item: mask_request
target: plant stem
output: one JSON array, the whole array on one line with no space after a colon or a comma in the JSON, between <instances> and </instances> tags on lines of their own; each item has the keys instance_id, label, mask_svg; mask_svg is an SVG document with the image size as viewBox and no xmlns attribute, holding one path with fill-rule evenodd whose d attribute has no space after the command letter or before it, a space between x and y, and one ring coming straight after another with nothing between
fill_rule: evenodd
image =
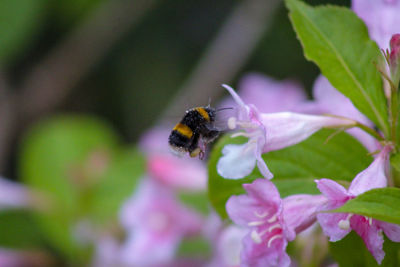
<instances>
[{"instance_id":1,"label":"plant stem","mask_svg":"<svg viewBox=\"0 0 400 267\"><path fill-rule=\"evenodd\" d=\"M355 127L357 127L361 129L367 133L374 137L378 140L381 141L385 141L385 140L378 132L371 128L359 122L356 122Z\"/></svg>"}]
</instances>

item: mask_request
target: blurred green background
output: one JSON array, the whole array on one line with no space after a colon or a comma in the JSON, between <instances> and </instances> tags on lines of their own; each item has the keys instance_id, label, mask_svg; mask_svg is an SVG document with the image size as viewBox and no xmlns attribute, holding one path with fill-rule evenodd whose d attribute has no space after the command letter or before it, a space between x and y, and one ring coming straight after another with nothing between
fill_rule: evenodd
<instances>
[{"instance_id":1,"label":"blurred green background","mask_svg":"<svg viewBox=\"0 0 400 267\"><path fill-rule=\"evenodd\" d=\"M108 121L127 142L135 142L142 132L155 124L176 95L201 61L207 54L207 49L221 33L221 29L238 6L246 5L246 1L223 0L216 1L160 0L154 1L128 0L69 0L61 1L39 0L1 0L0 5L0 102L3 106L0 110L0 129L4 129L0 135L0 171L7 176L15 177L15 163L17 148L23 134L35 122L54 113L74 112L93 114ZM249 56L236 69L232 78L222 81L234 85L245 72L256 71L279 79L290 78L300 81L309 92L318 70L313 64L306 61L288 19L287 12L282 2L265 0L277 8L269 13L266 22L269 26L259 34L257 44L248 52ZM186 106L179 109L207 104L186 96ZM348 6L350 1L306 1L312 4L331 3ZM225 92L215 85L215 96L220 96ZM166 116L178 118L182 115L176 112ZM8 105L13 106L7 110Z\"/></svg>"}]
</instances>

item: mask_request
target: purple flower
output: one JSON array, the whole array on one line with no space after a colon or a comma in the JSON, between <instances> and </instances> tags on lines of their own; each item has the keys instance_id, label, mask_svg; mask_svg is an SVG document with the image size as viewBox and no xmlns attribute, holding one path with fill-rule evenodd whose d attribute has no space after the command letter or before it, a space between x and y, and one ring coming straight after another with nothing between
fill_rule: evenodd
<instances>
[{"instance_id":1,"label":"purple flower","mask_svg":"<svg viewBox=\"0 0 400 267\"><path fill-rule=\"evenodd\" d=\"M342 127L346 128L354 126L355 122L349 119L325 116L311 115L289 112L267 113L260 113L254 105L246 105L233 89L226 85L223 85L231 94L238 106L236 116L228 119L228 126L231 130L238 127L246 131L234 134L232 137L243 136L250 138L248 142L242 145L226 145L222 150L223 155L219 160L217 166L218 173L224 178L233 179L243 178L252 172L256 164L264 177L271 179L273 176L261 156L263 153L284 148L298 143L304 140L323 127L329 128Z\"/></svg>"},{"instance_id":2,"label":"purple flower","mask_svg":"<svg viewBox=\"0 0 400 267\"><path fill-rule=\"evenodd\" d=\"M7 179L0 176L0 209L17 208L26 208L30 207L39 208L44 208L44 203L42 203L41 198L42 196L37 193L35 193L23 185L12 181Z\"/></svg>"},{"instance_id":3,"label":"purple flower","mask_svg":"<svg viewBox=\"0 0 400 267\"><path fill-rule=\"evenodd\" d=\"M360 215L343 213L320 213L316 216L325 234L330 237L330 241L336 241L340 240L352 230L356 231L364 241L368 249L380 265L384 257L382 231L386 234L389 239L396 242L400 242L400 225L393 224L380 221ZM368 168L358 174L353 180L348 190L339 184L329 179L316 180L318 188L329 200L320 210L330 210L338 208L343 205L349 200L369 190L376 188L382 188L387 186L386 172L388 167L389 160L390 146L386 146L375 159Z\"/></svg>"},{"instance_id":4,"label":"purple flower","mask_svg":"<svg viewBox=\"0 0 400 267\"><path fill-rule=\"evenodd\" d=\"M241 253L241 266L261 267L276 266L289 266L290 262L290 258L286 252L286 247L289 241L294 240L296 234L304 230L315 222L317 209L326 202L326 198L321 195L294 195L281 200L279 193L273 183L264 179L257 179L251 184L244 184L243 186L247 192L247 195L231 196L226 205L227 212L232 221L239 225L248 229L248 233L243 240L243 249Z\"/></svg>"},{"instance_id":5,"label":"purple flower","mask_svg":"<svg viewBox=\"0 0 400 267\"><path fill-rule=\"evenodd\" d=\"M302 87L296 82L289 80L278 81L264 75L256 73L251 73L244 76L239 82L238 89L239 87L238 93L243 101L246 103L252 103L261 112L266 113L286 111L293 111L297 108L298 104L306 101L307 97ZM235 104L230 98L222 102L221 107L229 107Z\"/></svg>"},{"instance_id":6,"label":"purple flower","mask_svg":"<svg viewBox=\"0 0 400 267\"><path fill-rule=\"evenodd\" d=\"M120 250L119 245L116 239L110 235L99 236L98 240L96 240L94 256L92 262L91 266L94 267L99 267L118 266L118 262L119 256L118 258L119 248Z\"/></svg>"},{"instance_id":7,"label":"purple flower","mask_svg":"<svg viewBox=\"0 0 400 267\"><path fill-rule=\"evenodd\" d=\"M346 117L352 119L373 128L373 123L361 113L360 113L349 99L333 87L327 79L322 74L314 81L313 92L314 100L300 104L298 110L302 112L316 114L329 114ZM347 130L347 132L359 140L368 150L372 152L377 150L379 145L375 139L367 133L358 128L352 128Z\"/></svg>"},{"instance_id":8,"label":"purple flower","mask_svg":"<svg viewBox=\"0 0 400 267\"><path fill-rule=\"evenodd\" d=\"M352 0L352 8L357 15L365 22L368 28L371 38L377 42L380 48L385 50L389 47L389 42L393 34L400 32L400 0Z\"/></svg>"},{"instance_id":9,"label":"purple flower","mask_svg":"<svg viewBox=\"0 0 400 267\"><path fill-rule=\"evenodd\" d=\"M237 226L233 225L229 225L223 229L218 235L216 242L215 240L216 246L214 250L215 254L211 262L206 267L236 267L240 266L240 253L242 249L242 240L247 233L247 230Z\"/></svg>"},{"instance_id":10,"label":"purple flower","mask_svg":"<svg viewBox=\"0 0 400 267\"><path fill-rule=\"evenodd\" d=\"M202 220L198 214L181 205L174 197L173 192L152 180L148 178L142 182L137 191L123 206L120 216L121 223L128 232L128 236L121 250L120 260L125 264L139 266L147 266L167 263L173 259L176 248L183 237L201 232Z\"/></svg>"}]
</instances>

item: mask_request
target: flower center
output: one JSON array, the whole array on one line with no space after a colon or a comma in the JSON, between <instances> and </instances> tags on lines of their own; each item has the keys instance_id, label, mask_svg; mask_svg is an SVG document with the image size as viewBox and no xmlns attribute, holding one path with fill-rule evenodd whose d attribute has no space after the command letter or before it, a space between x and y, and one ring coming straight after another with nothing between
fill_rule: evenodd
<instances>
[{"instance_id":1,"label":"flower center","mask_svg":"<svg viewBox=\"0 0 400 267\"><path fill-rule=\"evenodd\" d=\"M240 127L245 129L246 128L254 129L258 128L258 125L250 121L243 121L239 120L235 117L230 117L227 122L228 126L228 127L230 130L234 130L237 126L241 126Z\"/></svg>"},{"instance_id":2,"label":"flower center","mask_svg":"<svg viewBox=\"0 0 400 267\"><path fill-rule=\"evenodd\" d=\"M264 212L260 213L256 212L254 212L255 216L261 219L261 220L250 222L249 221L248 226L256 227L259 226L266 224L270 224L269 227L265 229L260 232L256 230L255 229L251 231L250 235L253 241L257 244L261 244L263 241L262 237L268 233L273 233L271 232L277 229L283 229L278 221L277 223L277 218L276 214L267 219L266 217L268 216L268 212ZM267 246L270 247L272 242L277 239L283 237L280 230L279 232L278 232L278 233L268 238ZM275 224L272 223L276 222Z\"/></svg>"}]
</instances>

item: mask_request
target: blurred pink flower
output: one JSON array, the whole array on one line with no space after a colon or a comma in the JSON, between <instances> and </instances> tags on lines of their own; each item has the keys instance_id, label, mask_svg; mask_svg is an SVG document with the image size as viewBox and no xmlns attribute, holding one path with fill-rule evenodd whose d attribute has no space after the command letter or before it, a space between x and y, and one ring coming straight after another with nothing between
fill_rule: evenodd
<instances>
[{"instance_id":1,"label":"blurred pink flower","mask_svg":"<svg viewBox=\"0 0 400 267\"><path fill-rule=\"evenodd\" d=\"M243 240L243 249L241 253L241 266L261 267L276 266L284 267L290 265L290 259L286 251L286 247L289 241L295 240L296 234L304 230L315 222L317 209L328 200L322 195L293 195L282 200L277 189L272 182L264 179L257 179L251 184L244 184L243 186L247 192L247 195L231 196L226 205L226 209L229 216L235 223L250 230Z\"/></svg>"},{"instance_id":2,"label":"blurred pink flower","mask_svg":"<svg viewBox=\"0 0 400 267\"><path fill-rule=\"evenodd\" d=\"M15 208L23 208L36 206L38 204L34 195L28 188L21 184L9 180L0 176L0 209Z\"/></svg>"},{"instance_id":3,"label":"blurred pink flower","mask_svg":"<svg viewBox=\"0 0 400 267\"><path fill-rule=\"evenodd\" d=\"M370 36L373 40L375 40L380 48L386 50L389 46L389 42L393 34L400 33L400 0L352 0L352 8L357 15L365 22L368 28Z\"/></svg>"},{"instance_id":4,"label":"blurred pink flower","mask_svg":"<svg viewBox=\"0 0 400 267\"><path fill-rule=\"evenodd\" d=\"M314 100L300 104L298 110L302 112L316 114L331 114L346 117L352 119L373 128L373 123L361 113L356 108L350 100L340 92L334 88L326 78L322 74L314 81L313 94ZM371 136L362 130L357 128L347 129L347 132L356 138L371 152L377 150L379 147L379 143Z\"/></svg>"},{"instance_id":5,"label":"blurred pink flower","mask_svg":"<svg viewBox=\"0 0 400 267\"><path fill-rule=\"evenodd\" d=\"M120 219L121 223L128 232L128 237L121 249L120 260L125 264L137 266L148 266L167 263L173 259L176 248L183 237L199 233L202 226L202 218L195 212L185 207L176 200L174 194L169 189L153 180L146 178L139 187L137 191L123 206L120 215Z\"/></svg>"},{"instance_id":6,"label":"blurred pink flower","mask_svg":"<svg viewBox=\"0 0 400 267\"><path fill-rule=\"evenodd\" d=\"M219 233L215 242L214 256L210 263L206 267L240 267L240 253L242 249L242 240L247 233L246 229L234 225L230 225L226 227Z\"/></svg>"},{"instance_id":7,"label":"blurred pink flower","mask_svg":"<svg viewBox=\"0 0 400 267\"><path fill-rule=\"evenodd\" d=\"M316 216L325 234L330 237L330 241L338 241L348 234L352 230L356 231L364 241L368 249L380 265L384 257L382 229L390 240L400 243L400 225L393 224L380 221L360 215L343 213L320 213ZM321 210L328 210L335 209L343 205L349 200L369 190L376 188L382 188L387 186L386 172L389 164L389 153L392 147L386 146L375 159L368 168L358 174L353 180L348 190L333 180L327 179L316 180L318 189L330 200Z\"/></svg>"},{"instance_id":8,"label":"blurred pink flower","mask_svg":"<svg viewBox=\"0 0 400 267\"><path fill-rule=\"evenodd\" d=\"M263 153L284 148L298 143L304 140L320 129L325 127L329 128L338 127L352 127L356 123L352 120L325 116L311 115L289 112L267 113L260 113L254 105L246 105L231 87L223 85L230 93L237 104L237 110L238 114L234 117L229 118L228 125L230 129L234 129L238 126L247 132L238 132L231 137L244 136L249 138L248 142L242 145L226 145L222 150L223 155L219 160L217 166L218 173L223 177L229 179L237 179L242 178L251 173L256 163L262 175L270 180L273 176L261 156Z\"/></svg>"},{"instance_id":9,"label":"blurred pink flower","mask_svg":"<svg viewBox=\"0 0 400 267\"><path fill-rule=\"evenodd\" d=\"M93 261L91 265L93 267L103 267L116 266L120 266L118 262L119 259L118 255L119 251L119 245L116 239L110 235L106 235L101 237L96 242L95 246L95 251Z\"/></svg>"},{"instance_id":10,"label":"blurred pink flower","mask_svg":"<svg viewBox=\"0 0 400 267\"><path fill-rule=\"evenodd\" d=\"M238 87L239 88L238 93L245 103L252 103L260 112L267 113L285 111L291 111L297 108L297 104L306 101L307 97L302 87L296 82L289 80L277 81L270 77L256 73L252 73L244 76L240 81Z\"/></svg>"},{"instance_id":11,"label":"blurred pink flower","mask_svg":"<svg viewBox=\"0 0 400 267\"><path fill-rule=\"evenodd\" d=\"M190 191L205 191L207 187L207 171L204 165L201 161L187 158L178 158L172 155L162 154L152 155L148 156L148 163L147 163L149 175L165 184L173 187Z\"/></svg>"},{"instance_id":12,"label":"blurred pink flower","mask_svg":"<svg viewBox=\"0 0 400 267\"><path fill-rule=\"evenodd\" d=\"M140 142L140 147L147 157L147 170L150 177L157 180L170 187L180 189L191 191L202 191L206 190L207 182L207 169L203 162L196 159L185 157L179 158L171 152L168 143L168 137L171 130L163 128L155 128L144 135Z\"/></svg>"}]
</instances>

